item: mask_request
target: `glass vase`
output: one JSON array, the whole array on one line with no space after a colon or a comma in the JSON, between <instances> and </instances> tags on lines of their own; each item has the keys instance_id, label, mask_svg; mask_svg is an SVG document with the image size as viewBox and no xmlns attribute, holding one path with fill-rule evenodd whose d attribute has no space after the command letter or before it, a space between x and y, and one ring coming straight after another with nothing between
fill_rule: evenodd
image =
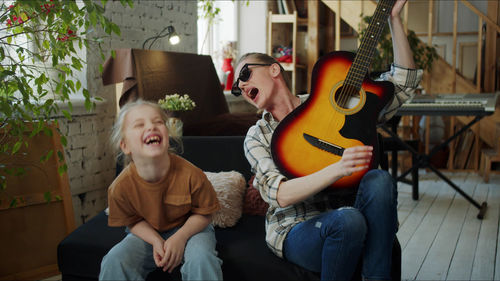
<instances>
[{"instance_id":1,"label":"glass vase","mask_svg":"<svg viewBox=\"0 0 500 281\"><path fill-rule=\"evenodd\" d=\"M183 134L183 124L182 120L176 117L170 117L167 121L167 125L169 129L169 133L173 136L176 136L181 137Z\"/></svg>"}]
</instances>

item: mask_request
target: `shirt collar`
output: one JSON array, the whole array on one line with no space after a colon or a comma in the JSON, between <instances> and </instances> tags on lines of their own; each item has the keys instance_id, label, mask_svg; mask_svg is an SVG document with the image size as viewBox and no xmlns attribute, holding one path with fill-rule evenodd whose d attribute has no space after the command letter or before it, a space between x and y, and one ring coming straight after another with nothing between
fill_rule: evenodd
<instances>
[{"instance_id":1,"label":"shirt collar","mask_svg":"<svg viewBox=\"0 0 500 281\"><path fill-rule=\"evenodd\" d=\"M275 122L277 122L269 111L265 110L264 109L262 116L263 119L270 123ZM301 95L296 95L300 98L300 102L301 104L305 102L309 96L309 94L305 94Z\"/></svg>"}]
</instances>

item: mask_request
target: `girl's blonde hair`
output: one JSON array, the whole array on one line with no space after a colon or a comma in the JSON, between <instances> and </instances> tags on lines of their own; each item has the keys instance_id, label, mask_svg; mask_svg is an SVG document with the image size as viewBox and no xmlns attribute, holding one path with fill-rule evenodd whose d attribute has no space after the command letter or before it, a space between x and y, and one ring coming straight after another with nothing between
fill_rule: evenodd
<instances>
[{"instance_id":1,"label":"girl's blonde hair","mask_svg":"<svg viewBox=\"0 0 500 281\"><path fill-rule=\"evenodd\" d=\"M162 119L166 124L171 114L166 112L156 103L152 102L141 99L136 100L131 102L126 103L120 110L117 118L113 126L111 131L110 142L114 150L118 152L118 157L124 154L123 153L120 148L120 144L123 138L123 127L125 118L128 113L134 108L138 106L145 105L149 106L155 109L159 112ZM170 140L177 144L176 146L170 146L170 150L175 152L177 149L181 154L182 148L182 144L179 136L172 135L173 130L168 126L166 125L169 136Z\"/></svg>"}]
</instances>

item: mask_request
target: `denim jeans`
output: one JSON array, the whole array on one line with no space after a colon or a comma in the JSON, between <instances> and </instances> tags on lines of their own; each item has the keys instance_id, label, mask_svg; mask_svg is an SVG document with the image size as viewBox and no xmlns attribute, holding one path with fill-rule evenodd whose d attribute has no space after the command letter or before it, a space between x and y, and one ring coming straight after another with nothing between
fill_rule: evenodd
<instances>
[{"instance_id":1,"label":"denim jeans","mask_svg":"<svg viewBox=\"0 0 500 281\"><path fill-rule=\"evenodd\" d=\"M124 239L114 246L102 260L99 280L145 280L148 274L157 268L153 258L153 246L130 232ZM217 253L215 249L216 243L215 234L213 226L211 224L202 231L192 236L186 243L182 265L180 270L182 275L182 280L222 280L221 260L217 257ZM160 234L165 240L176 232L179 228L175 228Z\"/></svg>"},{"instance_id":2,"label":"denim jeans","mask_svg":"<svg viewBox=\"0 0 500 281\"><path fill-rule=\"evenodd\" d=\"M359 186L355 202L353 207L343 207L323 213L307 221L298 224L290 230L284 243L284 254L286 259L311 271L321 272L321 280L350 280L362 255L363 259L362 275L366 279L390 280L392 251L397 225L397 190L393 178L384 170L371 170L365 174Z\"/></svg>"}]
</instances>

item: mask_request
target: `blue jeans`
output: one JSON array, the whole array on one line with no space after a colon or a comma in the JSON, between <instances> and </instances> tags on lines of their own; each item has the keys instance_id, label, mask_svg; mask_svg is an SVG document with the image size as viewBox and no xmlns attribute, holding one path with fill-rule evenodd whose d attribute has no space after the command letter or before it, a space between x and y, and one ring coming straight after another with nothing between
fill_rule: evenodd
<instances>
[{"instance_id":1,"label":"blue jeans","mask_svg":"<svg viewBox=\"0 0 500 281\"><path fill-rule=\"evenodd\" d=\"M370 170L363 178L359 186L355 202L353 207L343 207L323 213L307 221L298 224L290 230L284 243L284 254L286 259L311 271L321 272L321 280L350 280L362 255L363 259L362 275L367 279L373 279L390 280L392 251L397 225L397 189L392 177L384 170Z\"/></svg>"},{"instance_id":2,"label":"blue jeans","mask_svg":"<svg viewBox=\"0 0 500 281\"><path fill-rule=\"evenodd\" d=\"M153 249L151 245L130 232L124 239L114 246L102 260L99 280L145 280L148 274L157 268L153 258ZM211 223L202 231L192 236L186 243L181 270L182 280L222 280L221 260L217 257L217 253L215 249L216 243L214 228ZM178 228L173 229L159 234L166 239L176 232Z\"/></svg>"}]
</instances>

